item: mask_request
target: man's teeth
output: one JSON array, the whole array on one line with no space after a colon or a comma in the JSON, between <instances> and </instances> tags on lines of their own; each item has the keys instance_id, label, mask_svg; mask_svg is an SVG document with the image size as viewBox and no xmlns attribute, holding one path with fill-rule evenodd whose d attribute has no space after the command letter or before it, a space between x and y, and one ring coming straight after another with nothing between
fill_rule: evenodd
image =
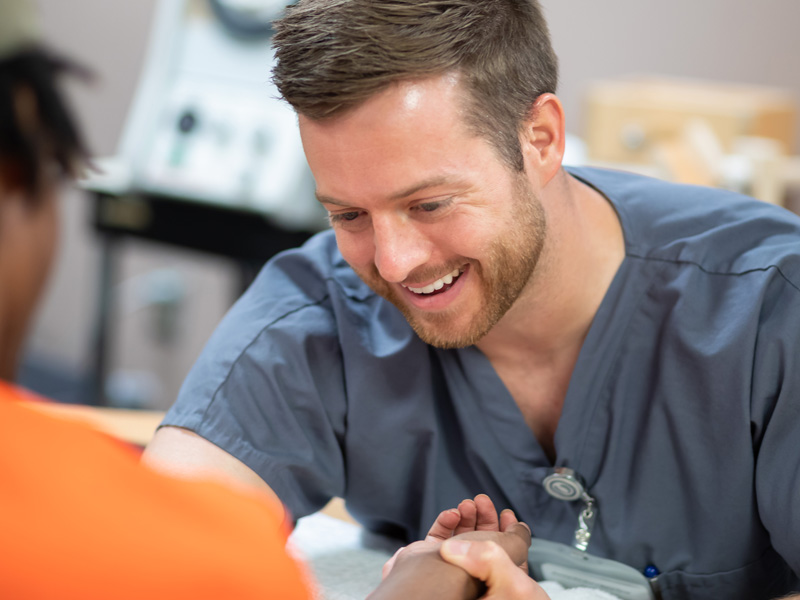
<instances>
[{"instance_id":1,"label":"man's teeth","mask_svg":"<svg viewBox=\"0 0 800 600\"><path fill-rule=\"evenodd\" d=\"M454 279L458 277L461 271L458 267L452 272L430 284L422 288L416 288L404 285L404 287L417 294L429 294L437 290L439 290L443 287L452 283Z\"/></svg>"}]
</instances>

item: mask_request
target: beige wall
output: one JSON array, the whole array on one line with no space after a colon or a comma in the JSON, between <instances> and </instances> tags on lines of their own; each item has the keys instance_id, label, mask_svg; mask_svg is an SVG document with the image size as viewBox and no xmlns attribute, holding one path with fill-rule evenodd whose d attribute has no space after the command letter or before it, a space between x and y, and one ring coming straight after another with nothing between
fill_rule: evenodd
<instances>
[{"instance_id":1,"label":"beige wall","mask_svg":"<svg viewBox=\"0 0 800 600\"><path fill-rule=\"evenodd\" d=\"M562 67L560 94L565 104L570 132L581 133L581 95L591 80L630 73L653 73L775 85L791 90L800 98L800 38L795 31L800 20L800 3L795 0L676 0L669 2L650 0L543 0ZM165 407L171 402L183 377L233 296L237 274L230 262L200 254L144 242L129 242L123 250L119 272L120 313L114 330L115 340L110 357L112 368L152 373L161 386L155 397L155 406ZM114 152L137 80L155 0L39 0L46 33L51 43L92 67L98 76L93 85L69 85L75 106L95 154L106 155ZM30 350L77 370L87 367L94 314L99 247L89 224L88 202L81 192L70 190L65 201L62 251L48 295L34 329ZM179 274L188 292L175 345L158 344L150 333L153 311L135 309L135 299L129 298L132 278L167 266Z\"/></svg>"},{"instance_id":2,"label":"beige wall","mask_svg":"<svg viewBox=\"0 0 800 600\"><path fill-rule=\"evenodd\" d=\"M572 132L581 133L581 95L590 81L634 73L649 73L776 86L789 90L800 100L800 37L796 28L800 22L800 3L795 0L762 0L758 2L739 0L542 0L551 28L553 42L560 59L562 77L560 91ZM800 124L795 138L800 138Z\"/></svg>"}]
</instances>

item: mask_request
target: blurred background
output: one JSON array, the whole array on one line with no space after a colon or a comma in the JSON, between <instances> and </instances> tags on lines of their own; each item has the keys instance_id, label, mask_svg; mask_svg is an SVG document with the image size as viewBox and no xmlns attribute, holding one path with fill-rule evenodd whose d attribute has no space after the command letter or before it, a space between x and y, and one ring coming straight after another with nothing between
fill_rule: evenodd
<instances>
[{"instance_id":1,"label":"blurred background","mask_svg":"<svg viewBox=\"0 0 800 600\"><path fill-rule=\"evenodd\" d=\"M105 176L95 176L89 190L75 185L66 191L63 207L61 250L27 348L22 375L25 384L58 400L155 409L167 409L211 332L267 256L280 247L294 245L323 225L313 207L312 185L292 130L294 118L275 103L269 81L270 59L268 31L237 32L222 23L208 0L160 1L38 0L48 43L94 70L93 83L69 82L67 90L94 155L118 159L103 163ZM561 65L560 95L567 113L571 162L609 163L669 178L735 188L793 208L800 177L797 159L800 40L800 1L764 0L758 3L727 0L608 0L542 0ZM215 4L250 17L255 26L282 3L234 0ZM160 33L151 41L154 23L161 21Z\"/></svg>"}]
</instances>

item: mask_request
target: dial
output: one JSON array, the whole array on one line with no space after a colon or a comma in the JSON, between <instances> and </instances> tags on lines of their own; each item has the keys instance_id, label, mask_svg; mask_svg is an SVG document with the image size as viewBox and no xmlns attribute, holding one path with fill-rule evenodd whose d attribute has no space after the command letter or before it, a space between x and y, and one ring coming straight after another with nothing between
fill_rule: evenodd
<instances>
[{"instance_id":1,"label":"dial","mask_svg":"<svg viewBox=\"0 0 800 600\"><path fill-rule=\"evenodd\" d=\"M209 0L212 10L217 17L233 34L243 37L257 38L270 36L272 32L271 22L280 17L287 4L287 0Z\"/></svg>"}]
</instances>

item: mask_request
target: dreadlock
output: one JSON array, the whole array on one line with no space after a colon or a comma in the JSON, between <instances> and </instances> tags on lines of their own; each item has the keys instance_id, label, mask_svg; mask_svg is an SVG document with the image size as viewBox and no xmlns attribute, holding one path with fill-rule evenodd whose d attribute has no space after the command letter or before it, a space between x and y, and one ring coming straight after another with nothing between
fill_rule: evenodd
<instances>
[{"instance_id":1,"label":"dreadlock","mask_svg":"<svg viewBox=\"0 0 800 600\"><path fill-rule=\"evenodd\" d=\"M57 80L62 74L71 73L88 78L88 72L81 67L38 46L30 46L0 60L0 168L3 180L13 188L21 188L33 202L38 196L47 170L54 164L63 176L75 177L87 161L88 151L57 86Z\"/></svg>"}]
</instances>

